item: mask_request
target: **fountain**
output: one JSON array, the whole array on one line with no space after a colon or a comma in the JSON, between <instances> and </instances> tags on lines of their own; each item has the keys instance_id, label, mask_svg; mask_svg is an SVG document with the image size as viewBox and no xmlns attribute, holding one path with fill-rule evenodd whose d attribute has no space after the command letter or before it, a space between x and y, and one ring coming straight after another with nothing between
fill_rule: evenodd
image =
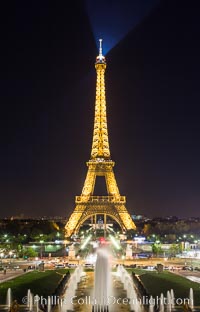
<instances>
[{"instance_id":1,"label":"fountain","mask_svg":"<svg viewBox=\"0 0 200 312\"><path fill-rule=\"evenodd\" d=\"M27 310L30 310L30 302L31 298L30 300L31 294L31 292L29 288L27 291Z\"/></svg>"},{"instance_id":2,"label":"fountain","mask_svg":"<svg viewBox=\"0 0 200 312\"><path fill-rule=\"evenodd\" d=\"M30 292L29 303L29 311L33 311L34 295Z\"/></svg>"},{"instance_id":3,"label":"fountain","mask_svg":"<svg viewBox=\"0 0 200 312\"><path fill-rule=\"evenodd\" d=\"M149 303L149 312L154 312L155 302L155 301L152 296L150 296Z\"/></svg>"},{"instance_id":4,"label":"fountain","mask_svg":"<svg viewBox=\"0 0 200 312\"><path fill-rule=\"evenodd\" d=\"M171 295L170 291L167 291L167 312L171 312L172 308L171 303Z\"/></svg>"},{"instance_id":5,"label":"fountain","mask_svg":"<svg viewBox=\"0 0 200 312\"><path fill-rule=\"evenodd\" d=\"M194 299L193 288L190 288L189 293L189 306L193 311L194 307Z\"/></svg>"},{"instance_id":6,"label":"fountain","mask_svg":"<svg viewBox=\"0 0 200 312\"><path fill-rule=\"evenodd\" d=\"M94 288L94 299L95 303L93 306L92 311L95 312L104 312L108 311L108 299L110 295L111 283L111 271L109 261L109 256L105 249L99 249L97 252L97 258L95 266Z\"/></svg>"},{"instance_id":7,"label":"fountain","mask_svg":"<svg viewBox=\"0 0 200 312\"><path fill-rule=\"evenodd\" d=\"M52 297L48 296L47 303L47 312L51 312L51 298Z\"/></svg>"},{"instance_id":8,"label":"fountain","mask_svg":"<svg viewBox=\"0 0 200 312\"><path fill-rule=\"evenodd\" d=\"M35 309L33 309L37 312L39 311L39 305L40 297L37 295L33 296L33 297Z\"/></svg>"},{"instance_id":9,"label":"fountain","mask_svg":"<svg viewBox=\"0 0 200 312\"><path fill-rule=\"evenodd\" d=\"M164 297L163 293L161 293L160 298L159 312L164 312Z\"/></svg>"},{"instance_id":10,"label":"fountain","mask_svg":"<svg viewBox=\"0 0 200 312\"><path fill-rule=\"evenodd\" d=\"M142 307L139 299L138 298L134 285L133 281L130 275L122 265L119 265L117 269L117 274L124 285L124 288L127 292L127 296L130 300L130 305L131 311L141 312L142 311Z\"/></svg>"},{"instance_id":11,"label":"fountain","mask_svg":"<svg viewBox=\"0 0 200 312\"><path fill-rule=\"evenodd\" d=\"M60 305L60 311L63 312L69 311L73 311L73 303L71 302L71 298L73 298L75 294L76 288L77 290L77 285L80 281L83 271L83 270L82 266L78 266L75 270L71 275L67 285L67 290L66 288L65 292L63 296L64 300L65 301L61 300ZM47 301L47 308L49 308L48 312L51 311L51 306L49 301L49 306ZM67 301L66 299L67 297Z\"/></svg>"},{"instance_id":12,"label":"fountain","mask_svg":"<svg viewBox=\"0 0 200 312\"><path fill-rule=\"evenodd\" d=\"M12 303L12 293L11 288L8 288L7 293L6 302L6 306L8 309L9 311Z\"/></svg>"},{"instance_id":13,"label":"fountain","mask_svg":"<svg viewBox=\"0 0 200 312\"><path fill-rule=\"evenodd\" d=\"M92 312L110 312L109 302L107 300L111 294L111 274L109 262L109 255L105 250L101 249L98 253L95 269L94 304L92 308ZM125 289L127 293L127 296L130 300L130 311L141 312L143 311L143 307L139 298L136 291L134 283L131 276L123 266L119 264L116 275L117 275L123 283ZM70 299L75 296L75 292L82 276L83 272L82 266L78 266L74 272L71 276L68 282L67 288L63 296L65 300L67 297L69 302L64 301L60 301L60 312L73 311L74 307ZM158 312L172 312L175 308L175 299L174 290L172 289L169 291L167 291L167 298L165 298L162 292L159 299ZM30 312L32 311L39 312L39 297L32 294L30 288L27 291L27 297L26 310ZM12 293L11 288L8 288L6 300L6 304L4 309L9 311L12 306ZM191 287L189 290L189 297L188 304L184 305L194 311L194 295L193 290ZM155 299L151 296L149 300L149 305L148 312L155 312ZM48 296L46 306L46 312L52 312L52 305L51 298L52 297Z\"/></svg>"},{"instance_id":14,"label":"fountain","mask_svg":"<svg viewBox=\"0 0 200 312\"><path fill-rule=\"evenodd\" d=\"M175 298L174 291L172 288L170 292L171 296L171 303L172 311L175 307Z\"/></svg>"}]
</instances>

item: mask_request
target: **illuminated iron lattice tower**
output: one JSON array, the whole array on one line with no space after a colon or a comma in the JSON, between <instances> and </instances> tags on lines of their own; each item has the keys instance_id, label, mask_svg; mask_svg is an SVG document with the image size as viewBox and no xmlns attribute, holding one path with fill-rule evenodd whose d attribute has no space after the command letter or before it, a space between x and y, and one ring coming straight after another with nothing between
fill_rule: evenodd
<instances>
[{"instance_id":1,"label":"illuminated iron lattice tower","mask_svg":"<svg viewBox=\"0 0 200 312\"><path fill-rule=\"evenodd\" d=\"M100 39L100 44L99 55L97 56L95 66L97 74L96 93L95 110L94 127L92 147L90 160L87 162L88 170L81 196L76 196L75 202L76 206L67 223L65 228L67 237L71 236L73 233L77 233L81 225L89 218L93 218L95 225L97 220L96 215L104 215L104 222L106 225L106 217L109 216L112 218L121 226L122 230L126 230L135 229L135 225L125 206L126 202L126 197L120 195L113 170L115 164L111 159L110 154L107 125L106 108L105 85L105 78L106 62L105 58L102 54L102 39ZM97 176L104 176L106 184L108 196L93 196L94 189Z\"/></svg>"}]
</instances>

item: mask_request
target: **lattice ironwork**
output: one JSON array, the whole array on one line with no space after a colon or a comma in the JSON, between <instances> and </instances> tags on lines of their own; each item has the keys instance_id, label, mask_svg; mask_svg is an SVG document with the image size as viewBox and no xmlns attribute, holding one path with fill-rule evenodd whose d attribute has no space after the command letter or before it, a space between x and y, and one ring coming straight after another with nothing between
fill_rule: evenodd
<instances>
[{"instance_id":1,"label":"lattice ironwork","mask_svg":"<svg viewBox=\"0 0 200 312\"><path fill-rule=\"evenodd\" d=\"M102 50L100 46L99 54L96 60L95 66L97 74L95 110L94 127L91 154L91 159L87 162L88 170L81 195L76 197L75 201L76 205L75 209L65 227L67 237L71 236L73 233L78 231L82 223L88 218L95 214L107 214L117 221L123 230L135 229L135 225L125 206L126 200L126 196L121 196L118 188L113 169L115 163L111 160L108 136L107 124L106 107L105 84L105 78L106 62L105 58L102 54ZM93 196L94 189L97 176L104 176L107 189L108 196Z\"/></svg>"}]
</instances>

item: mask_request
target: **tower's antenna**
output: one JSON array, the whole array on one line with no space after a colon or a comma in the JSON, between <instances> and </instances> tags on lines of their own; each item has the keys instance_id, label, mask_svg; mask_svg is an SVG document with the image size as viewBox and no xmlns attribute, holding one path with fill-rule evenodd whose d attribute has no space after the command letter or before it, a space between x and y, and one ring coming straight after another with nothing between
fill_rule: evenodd
<instances>
[{"instance_id":1,"label":"tower's antenna","mask_svg":"<svg viewBox=\"0 0 200 312\"><path fill-rule=\"evenodd\" d=\"M102 57L102 43L103 39L99 39L99 56Z\"/></svg>"}]
</instances>

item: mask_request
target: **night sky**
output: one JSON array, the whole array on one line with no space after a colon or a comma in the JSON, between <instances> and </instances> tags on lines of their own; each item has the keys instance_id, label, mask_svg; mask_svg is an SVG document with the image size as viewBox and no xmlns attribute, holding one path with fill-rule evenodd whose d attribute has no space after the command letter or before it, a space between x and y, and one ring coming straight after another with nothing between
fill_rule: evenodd
<instances>
[{"instance_id":1,"label":"night sky","mask_svg":"<svg viewBox=\"0 0 200 312\"><path fill-rule=\"evenodd\" d=\"M0 51L1 110L0 119L0 217L23 214L34 217L46 215L55 215L68 216L74 209L74 196L81 193L87 170L85 162L89 160L92 140L96 75L94 67L95 58L98 53L96 44L98 35L103 36L106 49L110 49L106 55L107 60L106 83L109 137L112 158L116 163L115 172L121 195L127 195L127 208L131 213L144 214L150 217L172 215L181 217L200 216L200 87L199 83L200 67L200 25L198 1L173 0L163 1L101 1L104 5L102 9L99 1L16 1L1 4ZM97 18L97 11L101 17Z\"/></svg>"}]
</instances>

